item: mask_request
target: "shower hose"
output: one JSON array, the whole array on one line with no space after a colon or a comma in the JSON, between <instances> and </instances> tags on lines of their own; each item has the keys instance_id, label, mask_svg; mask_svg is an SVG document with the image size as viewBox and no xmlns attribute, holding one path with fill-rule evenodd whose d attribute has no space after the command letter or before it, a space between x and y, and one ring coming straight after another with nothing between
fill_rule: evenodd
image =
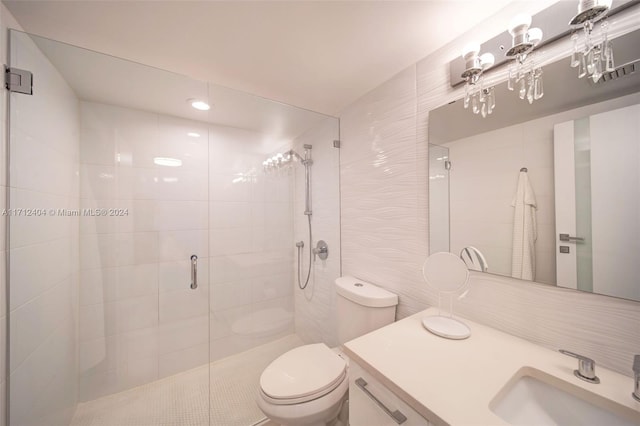
<instances>
[{"instance_id":1,"label":"shower hose","mask_svg":"<svg viewBox=\"0 0 640 426\"><path fill-rule=\"evenodd\" d=\"M298 260L297 264L298 268L297 279L298 277L298 286L302 291L306 288L309 282L310 278L311 269L312 261L311 263L312 253L312 236L311 215L309 214L307 215L308 219L309 241L309 263L308 267L307 276L304 285L302 285L301 280L300 271L301 273L301 257L304 246L303 241L302 244L297 244L298 254L297 258Z\"/></svg>"}]
</instances>

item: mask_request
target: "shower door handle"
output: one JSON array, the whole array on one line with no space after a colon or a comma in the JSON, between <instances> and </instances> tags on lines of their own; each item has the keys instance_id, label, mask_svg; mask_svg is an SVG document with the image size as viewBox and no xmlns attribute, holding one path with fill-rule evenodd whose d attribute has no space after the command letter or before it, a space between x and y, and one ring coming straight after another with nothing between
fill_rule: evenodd
<instances>
[{"instance_id":1,"label":"shower door handle","mask_svg":"<svg viewBox=\"0 0 640 426\"><path fill-rule=\"evenodd\" d=\"M197 262L198 258L195 254L190 257L191 263L191 281L190 288L195 290L198 286L197 281Z\"/></svg>"}]
</instances>

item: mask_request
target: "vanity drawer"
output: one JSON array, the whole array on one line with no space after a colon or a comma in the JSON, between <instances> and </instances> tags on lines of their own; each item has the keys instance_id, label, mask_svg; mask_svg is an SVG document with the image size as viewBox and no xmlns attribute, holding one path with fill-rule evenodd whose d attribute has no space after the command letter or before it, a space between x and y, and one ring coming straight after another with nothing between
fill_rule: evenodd
<instances>
[{"instance_id":1,"label":"vanity drawer","mask_svg":"<svg viewBox=\"0 0 640 426\"><path fill-rule=\"evenodd\" d=\"M392 392L369 374L351 359L349 369L349 426L369 426L373 425L380 426L429 426L429 422Z\"/></svg>"}]
</instances>

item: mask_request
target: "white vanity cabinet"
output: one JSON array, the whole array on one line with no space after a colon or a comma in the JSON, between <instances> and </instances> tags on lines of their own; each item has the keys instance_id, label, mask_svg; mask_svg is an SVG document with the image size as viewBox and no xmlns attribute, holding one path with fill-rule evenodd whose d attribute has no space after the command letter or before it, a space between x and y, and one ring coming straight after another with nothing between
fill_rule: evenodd
<instances>
[{"instance_id":1,"label":"white vanity cabinet","mask_svg":"<svg viewBox=\"0 0 640 426\"><path fill-rule=\"evenodd\" d=\"M349 426L356 426L427 426L431 425L428 421L368 373L357 363L351 360L349 368Z\"/></svg>"}]
</instances>

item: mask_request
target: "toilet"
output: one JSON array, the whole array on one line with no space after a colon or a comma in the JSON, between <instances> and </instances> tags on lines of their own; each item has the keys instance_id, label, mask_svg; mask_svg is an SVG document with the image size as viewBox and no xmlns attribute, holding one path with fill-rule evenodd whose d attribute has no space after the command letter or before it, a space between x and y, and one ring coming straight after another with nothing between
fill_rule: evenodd
<instances>
[{"instance_id":1,"label":"toilet","mask_svg":"<svg viewBox=\"0 0 640 426\"><path fill-rule=\"evenodd\" d=\"M270 420L285 426L304 425L315 426L340 425L338 417L344 402L348 396L348 364L344 357L321 342L297 347L285 353L272 362L263 372L260 378L260 387L257 401L260 408ZM396 294L351 276L336 278L338 338L340 344L394 322L398 298Z\"/></svg>"}]
</instances>

